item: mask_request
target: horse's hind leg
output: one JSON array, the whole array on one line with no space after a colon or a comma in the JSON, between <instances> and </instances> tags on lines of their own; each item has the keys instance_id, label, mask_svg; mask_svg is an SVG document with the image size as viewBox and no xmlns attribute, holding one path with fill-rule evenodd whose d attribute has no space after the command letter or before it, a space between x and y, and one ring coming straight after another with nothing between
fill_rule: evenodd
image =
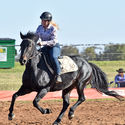
<instances>
[{"instance_id":1,"label":"horse's hind leg","mask_svg":"<svg viewBox=\"0 0 125 125\"><path fill-rule=\"evenodd\" d=\"M69 98L70 94L69 90L65 89L65 91L64 89L62 94L63 102L63 107L59 115L53 124L54 125L58 125L60 123L63 116L69 105Z\"/></svg>"},{"instance_id":2,"label":"horse's hind leg","mask_svg":"<svg viewBox=\"0 0 125 125\"><path fill-rule=\"evenodd\" d=\"M77 91L79 98L78 96L78 101L70 108L68 116L69 116L69 119L72 119L74 116L74 111L77 107L79 105L84 101L85 101L85 99L84 95L83 90L85 86L85 84L84 86L82 82L80 86L80 83L78 87L77 85Z\"/></svg>"},{"instance_id":3,"label":"horse's hind leg","mask_svg":"<svg viewBox=\"0 0 125 125\"><path fill-rule=\"evenodd\" d=\"M15 115L13 114L14 106L15 101L18 96L21 96L31 92L30 90L25 90L22 86L14 95L13 93L11 104L9 110L8 119L11 120L13 119Z\"/></svg>"},{"instance_id":4,"label":"horse's hind leg","mask_svg":"<svg viewBox=\"0 0 125 125\"><path fill-rule=\"evenodd\" d=\"M44 109L38 105L38 103L42 97L43 98L47 93L47 89L42 89L42 90L38 92L33 102L34 107L35 107L43 114L47 114L51 113L51 110L49 109Z\"/></svg>"}]
</instances>

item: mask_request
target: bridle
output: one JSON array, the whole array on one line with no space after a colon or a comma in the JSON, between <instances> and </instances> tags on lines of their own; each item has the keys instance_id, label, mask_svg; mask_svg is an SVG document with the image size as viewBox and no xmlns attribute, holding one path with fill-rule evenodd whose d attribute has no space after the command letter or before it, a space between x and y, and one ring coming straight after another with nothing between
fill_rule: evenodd
<instances>
[{"instance_id":1,"label":"bridle","mask_svg":"<svg viewBox=\"0 0 125 125\"><path fill-rule=\"evenodd\" d=\"M37 51L37 52L34 56L31 52L31 54L29 54L29 58L26 57L26 55L24 55L24 59L25 57L27 62L32 59L36 57L38 55L42 53ZM26 41L30 41L31 43L35 42L33 40L26 38L24 40L23 38L23 42L25 40ZM21 47L20 50L21 52Z\"/></svg>"},{"instance_id":2,"label":"bridle","mask_svg":"<svg viewBox=\"0 0 125 125\"><path fill-rule=\"evenodd\" d=\"M54 71L53 70L48 63L44 54L43 53L43 58L45 62L45 63L52 74L54 74ZM28 57L26 61L28 62L30 60L34 58L38 55L40 54L41 56L42 52L37 51L37 53L36 54L32 56L30 55L29 59ZM29 39L24 39L22 40L27 40L31 42L35 42L33 40Z\"/></svg>"}]
</instances>

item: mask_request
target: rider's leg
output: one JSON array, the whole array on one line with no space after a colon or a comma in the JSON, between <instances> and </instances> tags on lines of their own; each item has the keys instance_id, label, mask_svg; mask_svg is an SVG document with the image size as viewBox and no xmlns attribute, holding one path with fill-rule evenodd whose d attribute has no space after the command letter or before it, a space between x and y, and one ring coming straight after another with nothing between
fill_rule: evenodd
<instances>
[{"instance_id":1,"label":"rider's leg","mask_svg":"<svg viewBox=\"0 0 125 125\"><path fill-rule=\"evenodd\" d=\"M60 47L58 43L56 45L50 48L49 53L51 61L53 65L54 70L56 78L57 83L58 82L62 82L60 75L61 71L60 65L58 59L58 58L60 55Z\"/></svg>"}]
</instances>

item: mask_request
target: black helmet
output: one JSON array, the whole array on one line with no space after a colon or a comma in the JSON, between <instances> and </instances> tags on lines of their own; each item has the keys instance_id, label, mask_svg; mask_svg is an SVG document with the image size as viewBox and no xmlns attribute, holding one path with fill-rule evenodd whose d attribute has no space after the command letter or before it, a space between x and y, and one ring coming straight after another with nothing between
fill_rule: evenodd
<instances>
[{"instance_id":1,"label":"black helmet","mask_svg":"<svg viewBox=\"0 0 125 125\"><path fill-rule=\"evenodd\" d=\"M52 19L52 14L49 12L43 12L40 17L42 20L46 20L51 21Z\"/></svg>"}]
</instances>

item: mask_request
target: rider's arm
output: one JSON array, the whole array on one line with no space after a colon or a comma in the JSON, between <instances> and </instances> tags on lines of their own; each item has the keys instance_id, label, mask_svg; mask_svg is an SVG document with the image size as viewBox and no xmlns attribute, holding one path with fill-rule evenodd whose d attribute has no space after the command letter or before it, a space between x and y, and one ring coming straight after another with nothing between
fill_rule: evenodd
<instances>
[{"instance_id":1,"label":"rider's arm","mask_svg":"<svg viewBox=\"0 0 125 125\"><path fill-rule=\"evenodd\" d=\"M50 38L49 36L49 40L44 38L41 38L41 35L40 26L39 26L36 31L36 32L39 36L40 39L42 39L38 41L38 45L42 46L46 45L49 46L53 46L58 42L57 39L57 31L55 27L51 28L50 33L49 31Z\"/></svg>"},{"instance_id":2,"label":"rider's arm","mask_svg":"<svg viewBox=\"0 0 125 125\"><path fill-rule=\"evenodd\" d=\"M119 76L117 74L115 77L115 83L118 84L119 82Z\"/></svg>"}]
</instances>

